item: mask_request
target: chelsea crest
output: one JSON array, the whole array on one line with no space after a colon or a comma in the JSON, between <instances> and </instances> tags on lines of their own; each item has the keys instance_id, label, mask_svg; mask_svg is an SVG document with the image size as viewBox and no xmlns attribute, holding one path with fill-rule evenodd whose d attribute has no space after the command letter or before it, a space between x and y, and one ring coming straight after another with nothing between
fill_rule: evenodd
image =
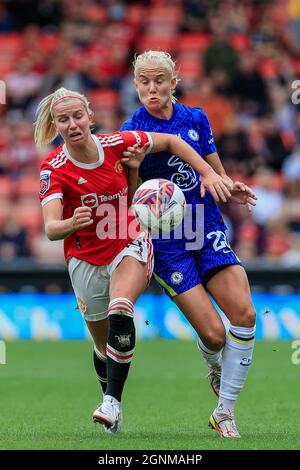
<instances>
[{"instance_id":1,"label":"chelsea crest","mask_svg":"<svg viewBox=\"0 0 300 470\"><path fill-rule=\"evenodd\" d=\"M199 135L197 131L193 129L191 129L188 131L188 135L190 139L194 141L198 141L199 139Z\"/></svg>"}]
</instances>

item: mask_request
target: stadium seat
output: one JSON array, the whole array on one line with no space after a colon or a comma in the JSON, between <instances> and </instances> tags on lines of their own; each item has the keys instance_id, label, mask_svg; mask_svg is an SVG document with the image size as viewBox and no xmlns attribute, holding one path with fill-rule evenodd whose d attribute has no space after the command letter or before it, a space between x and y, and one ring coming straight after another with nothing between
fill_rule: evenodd
<instances>
[{"instance_id":1,"label":"stadium seat","mask_svg":"<svg viewBox=\"0 0 300 470\"><path fill-rule=\"evenodd\" d=\"M49 241L44 233L40 233L42 234L37 234L30 239L30 245L32 253L37 262L43 263L56 264L60 264L64 263L63 241L59 240L54 242Z\"/></svg>"},{"instance_id":2,"label":"stadium seat","mask_svg":"<svg viewBox=\"0 0 300 470\"><path fill-rule=\"evenodd\" d=\"M171 23L150 23L149 25L148 23L146 30L148 35L158 36L162 37L166 36L167 37L172 37L176 36L177 32L177 26Z\"/></svg>"},{"instance_id":3,"label":"stadium seat","mask_svg":"<svg viewBox=\"0 0 300 470\"><path fill-rule=\"evenodd\" d=\"M191 51L201 52L207 49L211 41L210 35L206 33L185 33L180 35L177 39L178 43L178 51L183 54L186 50Z\"/></svg>"},{"instance_id":4,"label":"stadium seat","mask_svg":"<svg viewBox=\"0 0 300 470\"><path fill-rule=\"evenodd\" d=\"M0 54L0 79L5 77L7 75L13 71L13 60L7 59L9 58L3 58L1 55L1 51Z\"/></svg>"},{"instance_id":5,"label":"stadium seat","mask_svg":"<svg viewBox=\"0 0 300 470\"><path fill-rule=\"evenodd\" d=\"M168 24L173 23L171 24L179 25L182 15L182 11L179 5L163 5L159 6L155 6L149 9L147 13L146 24L153 23L161 23Z\"/></svg>"},{"instance_id":6,"label":"stadium seat","mask_svg":"<svg viewBox=\"0 0 300 470\"><path fill-rule=\"evenodd\" d=\"M0 199L0 229L3 227L10 211L12 210L12 204L11 200L7 197L1 196Z\"/></svg>"},{"instance_id":7,"label":"stadium seat","mask_svg":"<svg viewBox=\"0 0 300 470\"><path fill-rule=\"evenodd\" d=\"M119 95L115 90L108 88L106 89L101 89L94 91L90 91L88 95L94 109L98 108L104 108L117 109L119 105Z\"/></svg>"},{"instance_id":8,"label":"stadium seat","mask_svg":"<svg viewBox=\"0 0 300 470\"><path fill-rule=\"evenodd\" d=\"M101 23L106 20L107 16L107 10L104 6L93 4L89 4L91 5L86 5L83 11L84 13L84 20L89 21L94 23L99 22Z\"/></svg>"},{"instance_id":9,"label":"stadium seat","mask_svg":"<svg viewBox=\"0 0 300 470\"><path fill-rule=\"evenodd\" d=\"M22 47L21 36L18 34L1 34L0 37L0 78L4 78L8 74L14 69L15 62L20 55L22 51Z\"/></svg>"},{"instance_id":10,"label":"stadium seat","mask_svg":"<svg viewBox=\"0 0 300 470\"><path fill-rule=\"evenodd\" d=\"M42 220L42 213L40 205L38 199L30 198L25 198L19 201L15 206L18 215L18 219L22 227L24 227L28 232L31 237L41 232L43 227Z\"/></svg>"},{"instance_id":11,"label":"stadium seat","mask_svg":"<svg viewBox=\"0 0 300 470\"><path fill-rule=\"evenodd\" d=\"M238 52L243 52L249 49L250 45L250 43L249 36L245 34L241 33L232 33L228 38L228 40L231 46L235 48Z\"/></svg>"},{"instance_id":12,"label":"stadium seat","mask_svg":"<svg viewBox=\"0 0 300 470\"><path fill-rule=\"evenodd\" d=\"M292 64L294 72L297 76L300 76L300 59L296 58L294 60L293 58Z\"/></svg>"},{"instance_id":13,"label":"stadium seat","mask_svg":"<svg viewBox=\"0 0 300 470\"><path fill-rule=\"evenodd\" d=\"M182 79L196 79L202 76L203 74L203 69L201 60L200 55L198 58L194 53L189 56L184 56L181 54L178 58L178 62L180 65L178 69L179 75Z\"/></svg>"},{"instance_id":14,"label":"stadium seat","mask_svg":"<svg viewBox=\"0 0 300 470\"><path fill-rule=\"evenodd\" d=\"M260 60L258 65L258 69L264 79L272 79L277 77L279 73L279 66L274 60L266 58L265 58L261 60Z\"/></svg>"},{"instance_id":15,"label":"stadium seat","mask_svg":"<svg viewBox=\"0 0 300 470\"><path fill-rule=\"evenodd\" d=\"M22 47L22 35L21 35L17 33L12 33L8 34L1 34L0 37L0 51L4 50L11 53L17 54L21 51Z\"/></svg>"},{"instance_id":16,"label":"stadium seat","mask_svg":"<svg viewBox=\"0 0 300 470\"><path fill-rule=\"evenodd\" d=\"M44 33L41 37L41 46L46 53L50 53L54 52L58 49L60 40L60 37L56 34L46 34Z\"/></svg>"},{"instance_id":17,"label":"stadium seat","mask_svg":"<svg viewBox=\"0 0 300 470\"><path fill-rule=\"evenodd\" d=\"M142 5L136 4L132 4L127 7L126 18L127 23L132 26L134 27L138 27L142 22L145 17L146 11L145 7Z\"/></svg>"},{"instance_id":18,"label":"stadium seat","mask_svg":"<svg viewBox=\"0 0 300 470\"><path fill-rule=\"evenodd\" d=\"M13 186L14 186L10 178L5 176L0 176L0 198L10 198L13 194Z\"/></svg>"},{"instance_id":19,"label":"stadium seat","mask_svg":"<svg viewBox=\"0 0 300 470\"><path fill-rule=\"evenodd\" d=\"M16 194L20 197L24 197L28 196L37 197L39 190L39 179L38 175L27 175L22 177L19 181L15 183L15 188Z\"/></svg>"},{"instance_id":20,"label":"stadium seat","mask_svg":"<svg viewBox=\"0 0 300 470\"><path fill-rule=\"evenodd\" d=\"M161 36L144 35L140 39L137 45L137 52L140 53L144 52L146 50L155 50L166 51L171 54L175 53L177 49L178 39L176 36Z\"/></svg>"}]
</instances>

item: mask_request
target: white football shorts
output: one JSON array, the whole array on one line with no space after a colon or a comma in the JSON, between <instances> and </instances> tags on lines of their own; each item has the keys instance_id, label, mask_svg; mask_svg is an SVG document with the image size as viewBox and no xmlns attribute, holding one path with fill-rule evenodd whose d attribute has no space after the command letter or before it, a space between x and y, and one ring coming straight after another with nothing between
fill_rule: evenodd
<instances>
[{"instance_id":1,"label":"white football shorts","mask_svg":"<svg viewBox=\"0 0 300 470\"><path fill-rule=\"evenodd\" d=\"M113 272L125 256L130 256L147 265L147 276L150 282L153 269L153 247L149 236L143 232L138 237L127 245L114 259L110 264L102 266L93 265L85 261L72 257L68 263L68 269L73 289L76 296L78 308L86 321L97 321L107 318L108 312L108 306L110 301L109 292L110 278Z\"/></svg>"}]
</instances>

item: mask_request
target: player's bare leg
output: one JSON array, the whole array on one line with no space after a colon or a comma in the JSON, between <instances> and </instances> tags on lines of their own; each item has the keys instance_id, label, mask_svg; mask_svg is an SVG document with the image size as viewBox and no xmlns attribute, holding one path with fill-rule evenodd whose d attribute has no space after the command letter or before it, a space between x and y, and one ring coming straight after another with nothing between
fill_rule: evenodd
<instances>
[{"instance_id":1,"label":"player's bare leg","mask_svg":"<svg viewBox=\"0 0 300 470\"><path fill-rule=\"evenodd\" d=\"M133 319L134 303L146 287L148 283L146 265L127 255L114 271L111 277L110 288L110 302L108 310L109 329L107 345L107 372L108 380L106 392L103 402L93 415L94 420L106 425L107 430L113 433L119 432L122 420L121 401L122 392L126 381L135 346L135 328Z\"/></svg>"},{"instance_id":2,"label":"player's bare leg","mask_svg":"<svg viewBox=\"0 0 300 470\"><path fill-rule=\"evenodd\" d=\"M254 345L255 327L255 312L251 300L250 289L246 273L242 267L238 265L232 265L218 273L207 283L207 289L230 321L230 328L223 351L222 358L222 371L220 393L218 406L211 416L210 423L223 437L240 437L234 422L234 406L240 392L244 385L252 359ZM224 434L222 429L228 429L232 425L230 429L229 435ZM214 426L218 421L223 424ZM226 414L228 419L225 423Z\"/></svg>"},{"instance_id":3,"label":"player's bare leg","mask_svg":"<svg viewBox=\"0 0 300 470\"><path fill-rule=\"evenodd\" d=\"M179 295L173 298L174 301L197 332L199 337L197 343L199 349L208 367L208 376L212 389L217 396L219 395L221 374L221 363L222 349L225 343L226 333L222 320L212 303L207 293L202 284L198 285Z\"/></svg>"}]
</instances>

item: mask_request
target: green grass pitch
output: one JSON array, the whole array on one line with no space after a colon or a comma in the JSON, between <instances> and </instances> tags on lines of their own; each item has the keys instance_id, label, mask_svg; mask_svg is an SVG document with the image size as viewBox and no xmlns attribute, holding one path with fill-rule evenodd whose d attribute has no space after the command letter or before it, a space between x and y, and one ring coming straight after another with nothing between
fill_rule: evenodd
<instances>
[{"instance_id":1,"label":"green grass pitch","mask_svg":"<svg viewBox=\"0 0 300 470\"><path fill-rule=\"evenodd\" d=\"M157 340L138 342L123 400L124 422L122 432L117 435L107 435L101 426L92 422L90 415L100 400L99 388L92 365L92 343L86 342L7 342L7 365L0 365L1 408L0 449L91 449L104 450L121 449L151 450L259 449L300 449L300 400L299 396L300 366L293 365L291 361L292 348L290 342L257 342L254 360L245 388L238 401L236 408L236 420L243 439L237 440L224 440L208 427L208 419L217 402L206 379L206 369L194 342Z\"/></svg>"}]
</instances>

